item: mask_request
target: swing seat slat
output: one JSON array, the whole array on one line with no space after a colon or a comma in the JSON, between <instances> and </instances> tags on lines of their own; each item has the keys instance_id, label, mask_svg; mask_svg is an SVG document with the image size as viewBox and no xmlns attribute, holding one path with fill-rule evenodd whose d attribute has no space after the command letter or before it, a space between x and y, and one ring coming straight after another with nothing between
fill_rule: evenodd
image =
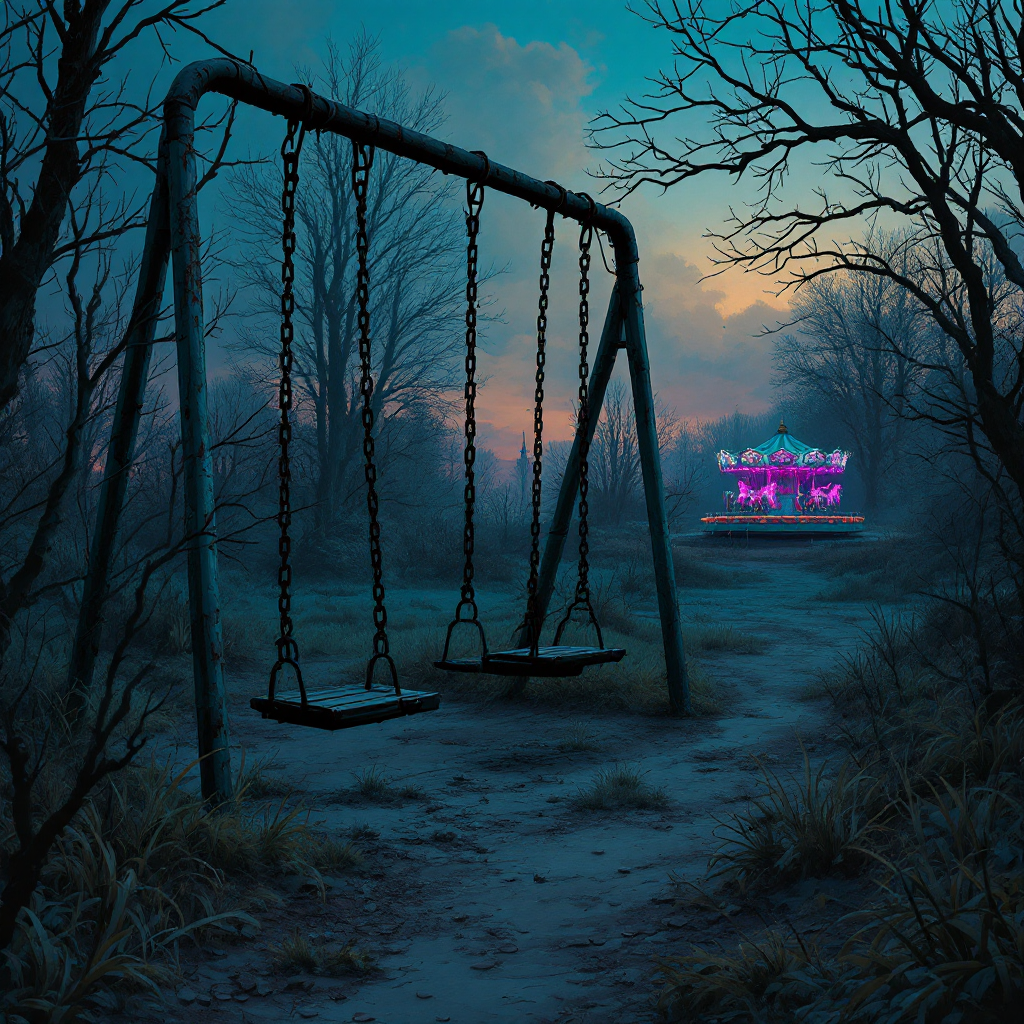
<instances>
[{"instance_id":1,"label":"swing seat slat","mask_svg":"<svg viewBox=\"0 0 1024 1024\"><path fill-rule=\"evenodd\" d=\"M265 719L272 719L282 723L334 731L355 726L382 722L421 712L437 710L440 700L438 692L403 690L399 697L391 687L375 686L368 690L362 684L346 684L307 691L307 703L303 705L298 691L276 694L273 701L266 697L251 698L249 705Z\"/></svg>"},{"instance_id":2,"label":"swing seat slat","mask_svg":"<svg viewBox=\"0 0 1024 1024\"><path fill-rule=\"evenodd\" d=\"M579 676L586 667L619 662L625 655L625 649L569 646L549 646L539 648L535 655L529 647L489 653L485 657L453 659L435 662L435 666L448 671L516 676L557 678Z\"/></svg>"}]
</instances>

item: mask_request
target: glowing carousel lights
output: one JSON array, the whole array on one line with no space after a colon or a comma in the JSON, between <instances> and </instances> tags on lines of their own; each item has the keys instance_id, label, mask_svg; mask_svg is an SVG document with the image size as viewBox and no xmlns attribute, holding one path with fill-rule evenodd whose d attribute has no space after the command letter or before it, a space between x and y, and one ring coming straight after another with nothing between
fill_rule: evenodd
<instances>
[{"instance_id":1,"label":"glowing carousel lights","mask_svg":"<svg viewBox=\"0 0 1024 1024\"><path fill-rule=\"evenodd\" d=\"M762 444L739 452L720 451L716 457L720 471L735 478L735 484L723 494L725 515L707 515L701 519L703 531L710 533L757 532L762 533L843 533L863 529L864 517L839 513L843 487L838 479L844 473L850 454L838 449L828 453L799 441L790 434L784 422L780 422L777 433Z\"/></svg>"}]
</instances>

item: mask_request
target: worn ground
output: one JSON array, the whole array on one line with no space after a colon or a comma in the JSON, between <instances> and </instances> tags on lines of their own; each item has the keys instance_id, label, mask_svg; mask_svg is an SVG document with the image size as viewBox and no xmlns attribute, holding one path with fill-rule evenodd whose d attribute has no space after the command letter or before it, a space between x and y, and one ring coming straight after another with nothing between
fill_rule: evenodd
<instances>
[{"instance_id":1,"label":"worn ground","mask_svg":"<svg viewBox=\"0 0 1024 1024\"><path fill-rule=\"evenodd\" d=\"M164 1020L274 1021L306 1018L398 1024L569 1021L624 1024L655 1019L652 975L658 959L744 928L743 908L726 906L724 914L677 903L671 879L699 881L715 846L716 821L757 789L757 757L777 768L798 766L800 737L815 758L829 751L823 706L808 693L818 673L854 649L871 621L865 605L821 602L820 546L702 549L743 581L732 589L680 591L686 617L720 620L770 641L762 654L710 656L704 664L728 698L719 718L682 721L604 713L598 708L560 712L507 702L445 701L437 713L335 734L278 726L248 714L240 691L232 708L233 740L262 755L274 750L278 773L304 792L327 829L342 836L358 828L368 870L330 879L327 900L300 887L267 916L261 937L196 958L183 951L186 984L170 997ZM315 942L353 942L376 958L377 971L338 978L276 973L268 966L268 951L296 927ZM661 811L588 812L573 808L573 797L601 769L617 762L638 766L671 800ZM415 786L422 794L387 805L338 801L360 771L375 765L399 786ZM786 913L813 932L808 914L834 895L827 885L809 883L790 894ZM584 719L597 750L564 749L572 720ZM654 615L653 597L635 611Z\"/></svg>"}]
</instances>

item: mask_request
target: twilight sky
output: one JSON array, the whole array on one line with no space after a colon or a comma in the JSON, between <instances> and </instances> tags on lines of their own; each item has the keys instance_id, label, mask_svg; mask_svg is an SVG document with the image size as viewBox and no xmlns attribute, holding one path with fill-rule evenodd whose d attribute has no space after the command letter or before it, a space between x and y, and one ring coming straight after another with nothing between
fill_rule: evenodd
<instances>
[{"instance_id":1,"label":"twilight sky","mask_svg":"<svg viewBox=\"0 0 1024 1024\"><path fill-rule=\"evenodd\" d=\"M447 139L543 179L553 178L574 189L596 192L600 185L586 176L600 160L584 143L586 125L596 113L644 91L644 76L655 72L670 51L669 39L626 10L625 0L590 0L585 4L551 0L421 2L417 0L301 0L237 0L202 23L209 34L239 53L254 49L256 66L277 78L295 80L294 67L319 65L328 36L343 45L362 27L380 36L384 59L400 63L415 84L434 83L448 94ZM757 337L763 325L775 326L784 307L765 291L763 279L737 274L699 283L710 267L703 229L720 226L735 195L722 177L660 195L653 191L626 199L621 206L637 227L654 384L662 400L684 418L763 410L770 397L770 341ZM544 214L509 198L490 193L483 214L481 246L483 261L509 268L493 289L508 323L490 327L480 368L490 379L481 396L482 442L507 459L518 451L520 434L531 422L533 339L538 254ZM548 438L569 437L569 408L575 392L576 230L560 220L556 225L549 360ZM277 149L281 122L259 112L246 128L253 146ZM595 277L591 301L602 317L611 281L602 269Z\"/></svg>"}]
</instances>

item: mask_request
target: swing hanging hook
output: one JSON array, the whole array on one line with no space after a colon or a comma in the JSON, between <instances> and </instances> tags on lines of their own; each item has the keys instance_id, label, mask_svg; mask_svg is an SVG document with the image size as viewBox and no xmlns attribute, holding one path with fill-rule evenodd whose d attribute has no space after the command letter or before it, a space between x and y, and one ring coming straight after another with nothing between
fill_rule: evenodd
<instances>
[{"instance_id":1,"label":"swing hanging hook","mask_svg":"<svg viewBox=\"0 0 1024 1024\"><path fill-rule=\"evenodd\" d=\"M588 204L588 212L580 222L585 226L591 226L597 212L597 205L589 193L584 192L576 193L577 196L586 200Z\"/></svg>"},{"instance_id":2,"label":"swing hanging hook","mask_svg":"<svg viewBox=\"0 0 1024 1024\"><path fill-rule=\"evenodd\" d=\"M552 180L546 180L545 184L552 186L558 190L560 195L558 205L554 208L553 212L565 215L563 211L567 203L568 191L561 185L557 182Z\"/></svg>"},{"instance_id":3,"label":"swing hanging hook","mask_svg":"<svg viewBox=\"0 0 1024 1024\"><path fill-rule=\"evenodd\" d=\"M475 178L467 179L483 186L487 181L491 172L491 165L487 154L483 151L470 151L475 155L480 157L484 162L484 169L483 174Z\"/></svg>"},{"instance_id":4,"label":"swing hanging hook","mask_svg":"<svg viewBox=\"0 0 1024 1024\"><path fill-rule=\"evenodd\" d=\"M298 89L303 95L303 111L299 119L305 131L311 130L316 132L318 137L329 116L316 116L315 95L309 86L300 82L294 82L291 87Z\"/></svg>"}]
</instances>

